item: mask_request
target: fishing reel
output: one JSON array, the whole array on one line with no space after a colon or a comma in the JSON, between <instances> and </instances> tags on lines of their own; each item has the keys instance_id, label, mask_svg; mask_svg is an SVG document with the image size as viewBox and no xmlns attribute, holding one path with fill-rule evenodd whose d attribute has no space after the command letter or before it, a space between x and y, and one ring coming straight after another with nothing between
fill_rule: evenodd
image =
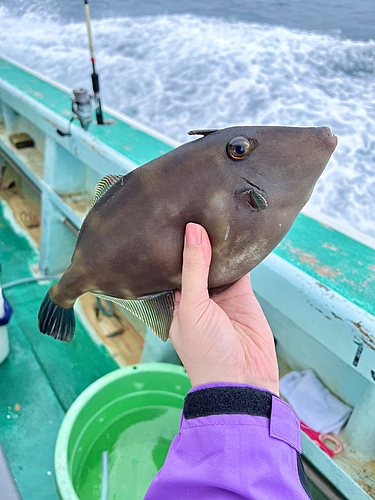
<instances>
[{"instance_id":1,"label":"fishing reel","mask_svg":"<svg viewBox=\"0 0 375 500\"><path fill-rule=\"evenodd\" d=\"M70 120L67 133L59 129L58 128L57 133L61 136L66 136L71 135L70 128L72 122L76 119L78 119L83 129L87 131L92 120L92 115L94 111L98 108L99 104L96 98L89 95L88 91L82 88L73 90L71 97L73 117Z\"/></svg>"},{"instance_id":2,"label":"fishing reel","mask_svg":"<svg viewBox=\"0 0 375 500\"><path fill-rule=\"evenodd\" d=\"M92 116L93 112L97 109L99 104L95 98L88 94L88 91L82 88L73 90L73 95L71 96L72 104L72 110L74 114L73 119L78 119L83 129L87 130L92 120Z\"/></svg>"}]
</instances>

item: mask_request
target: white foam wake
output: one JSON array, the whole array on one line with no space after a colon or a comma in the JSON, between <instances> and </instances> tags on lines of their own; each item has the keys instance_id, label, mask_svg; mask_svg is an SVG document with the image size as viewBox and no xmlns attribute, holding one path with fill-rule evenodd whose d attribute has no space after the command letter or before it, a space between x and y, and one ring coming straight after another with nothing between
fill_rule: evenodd
<instances>
[{"instance_id":1,"label":"white foam wake","mask_svg":"<svg viewBox=\"0 0 375 500\"><path fill-rule=\"evenodd\" d=\"M122 111L180 141L186 141L186 131L196 128L213 128L243 124L307 126L328 125L339 138L339 146L317 186L309 206L315 211L353 225L359 231L375 237L375 109L372 101L375 94L375 43L345 40L337 36L236 22L229 22L190 15L173 15L149 17L106 19L93 23L94 39L105 104L114 109ZM90 68L86 29L84 23L64 25L41 14L26 14L18 20L4 8L0 8L0 52L71 88L82 86L90 87Z\"/></svg>"}]
</instances>

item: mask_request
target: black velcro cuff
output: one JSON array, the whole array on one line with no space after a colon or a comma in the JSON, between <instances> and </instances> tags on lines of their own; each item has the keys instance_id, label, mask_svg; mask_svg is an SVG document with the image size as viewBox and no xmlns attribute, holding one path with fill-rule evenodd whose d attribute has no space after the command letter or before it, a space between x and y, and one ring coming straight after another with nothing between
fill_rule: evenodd
<instances>
[{"instance_id":1,"label":"black velcro cuff","mask_svg":"<svg viewBox=\"0 0 375 500\"><path fill-rule=\"evenodd\" d=\"M250 387L228 386L220 386L211 388L201 389L190 393L186 396L183 409L183 415L186 420L201 417L212 415L231 414L244 414L263 417L270 418L271 412L272 398L274 395L268 392Z\"/></svg>"}]
</instances>

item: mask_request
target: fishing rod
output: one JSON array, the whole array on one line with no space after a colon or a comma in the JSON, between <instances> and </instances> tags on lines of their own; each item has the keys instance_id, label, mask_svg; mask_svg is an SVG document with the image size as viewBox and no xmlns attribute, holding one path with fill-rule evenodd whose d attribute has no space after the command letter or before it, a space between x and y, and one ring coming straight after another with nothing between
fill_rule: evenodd
<instances>
[{"instance_id":1,"label":"fishing rod","mask_svg":"<svg viewBox=\"0 0 375 500\"><path fill-rule=\"evenodd\" d=\"M88 33L89 43L93 73L91 74L92 84L94 95L97 105L96 111L97 121L97 125L104 125L104 121L103 116L101 104L100 93L99 76L96 72L95 63L95 59L93 45L91 28L90 15L89 5L88 0L84 0L85 7L86 21L87 29Z\"/></svg>"},{"instance_id":2,"label":"fishing rod","mask_svg":"<svg viewBox=\"0 0 375 500\"><path fill-rule=\"evenodd\" d=\"M94 110L97 110L98 106L97 100L88 94L88 91L82 88L74 89L71 96L72 108L73 115L69 122L67 131L59 129L56 130L59 135L63 137L72 135L71 130L71 125L74 120L78 119L83 129L87 131L92 120L92 114Z\"/></svg>"},{"instance_id":3,"label":"fishing rod","mask_svg":"<svg viewBox=\"0 0 375 500\"><path fill-rule=\"evenodd\" d=\"M104 120L101 103L100 93L99 76L96 72L91 28L90 15L88 0L84 0L87 28L93 73L91 75L94 96L89 95L88 91L82 88L74 89L71 96L73 115L69 122L68 128L66 131L57 129L57 133L61 136L71 136L71 125L74 120L78 119L83 129L87 131L92 120L92 115L94 110L96 111L97 123L99 125L110 125L114 123L114 120Z\"/></svg>"}]
</instances>

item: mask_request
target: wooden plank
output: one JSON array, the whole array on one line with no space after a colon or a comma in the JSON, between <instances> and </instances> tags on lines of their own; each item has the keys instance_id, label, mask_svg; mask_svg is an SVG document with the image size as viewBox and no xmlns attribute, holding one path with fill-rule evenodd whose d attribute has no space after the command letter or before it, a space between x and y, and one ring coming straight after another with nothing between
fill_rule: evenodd
<instances>
[{"instance_id":1,"label":"wooden plank","mask_svg":"<svg viewBox=\"0 0 375 500\"><path fill-rule=\"evenodd\" d=\"M40 199L38 199L34 196L34 203L30 202L25 196L22 191L22 180L18 174L7 164L1 173L0 171L0 199L4 200L13 213L14 218L21 228L25 230L35 242L38 246L40 244L41 236L40 203Z\"/></svg>"},{"instance_id":2,"label":"wooden plank","mask_svg":"<svg viewBox=\"0 0 375 500\"><path fill-rule=\"evenodd\" d=\"M144 342L143 338L129 321L122 315L114 304L112 305L114 313L114 317L107 317L97 309L97 298L92 293L87 293L80 297L79 302L85 316L97 335L102 341L116 361L121 366L130 365L140 363L141 359Z\"/></svg>"}]
</instances>

